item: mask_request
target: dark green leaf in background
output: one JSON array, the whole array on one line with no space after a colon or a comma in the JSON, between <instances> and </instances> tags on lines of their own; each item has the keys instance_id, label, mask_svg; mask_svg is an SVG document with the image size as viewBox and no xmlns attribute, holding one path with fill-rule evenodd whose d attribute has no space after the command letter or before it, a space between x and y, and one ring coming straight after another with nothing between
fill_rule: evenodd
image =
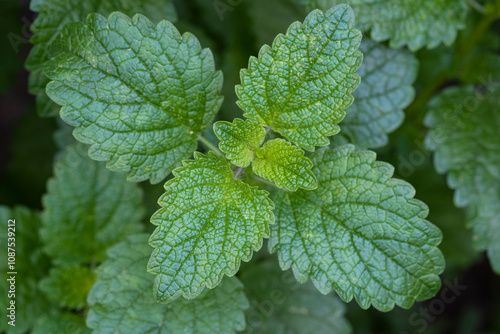
<instances>
[{"instance_id":1,"label":"dark green leaf in background","mask_svg":"<svg viewBox=\"0 0 500 334\"><path fill-rule=\"evenodd\" d=\"M423 47L433 48L443 43L449 46L455 41L457 31L465 27L465 18L467 11L466 0L342 0L310 0L310 8L319 8L325 10L333 6L344 3L351 5L354 11L358 28L363 31L371 30L371 38L376 41L382 41L389 40L390 47L397 48L407 45L411 51L415 51Z\"/></svg>"},{"instance_id":2,"label":"dark green leaf in background","mask_svg":"<svg viewBox=\"0 0 500 334\"><path fill-rule=\"evenodd\" d=\"M404 118L403 109L409 105L413 99L415 93L412 85L416 78L418 67L418 62L413 54L403 49L395 50L387 47L380 43L374 42L365 37L362 42L359 49L364 55L363 62L356 73L362 78L360 85L353 93L354 103L347 109L345 118L341 123L341 132L331 139L335 142L347 141L361 148L376 148L386 145L388 141L388 134L400 126Z\"/></svg>"},{"instance_id":3,"label":"dark green leaf in background","mask_svg":"<svg viewBox=\"0 0 500 334\"><path fill-rule=\"evenodd\" d=\"M152 292L154 277L145 271L151 249L147 242L149 236L142 234L131 236L125 241L111 248L108 252L109 259L100 266L97 271L98 278L89 295L90 310L87 319L87 325L94 330L94 334L117 333L127 334L134 333L156 333L229 334L245 328L245 322L243 310L248 308L248 302L244 294L241 283L235 278L225 278L216 289L204 291L196 300L188 300L181 298L169 304L161 304L157 303Z\"/></svg>"},{"instance_id":4,"label":"dark green leaf in background","mask_svg":"<svg viewBox=\"0 0 500 334\"><path fill-rule=\"evenodd\" d=\"M321 295L314 287L311 282L300 284L295 280L291 271L284 272L280 270L278 263L275 259L270 259L255 263L250 268L243 270L240 276L251 305L250 309L246 312L247 326L245 333L274 334L286 334L322 333L345 334L351 333L351 327L344 317L345 308L341 300L332 294L325 296Z\"/></svg>"},{"instance_id":5,"label":"dark green leaf in background","mask_svg":"<svg viewBox=\"0 0 500 334\"><path fill-rule=\"evenodd\" d=\"M448 173L448 185L455 190L454 202L459 207L467 207L468 213L468 224L474 231L473 241L478 250L487 250L493 268L496 272L500 272L500 199L500 143L498 132L500 125L500 88L494 84L482 88L471 86L454 87L447 89L431 101L425 123L430 129L426 142L427 147L435 152L434 159L436 170L440 173Z\"/></svg>"},{"instance_id":6,"label":"dark green leaf in background","mask_svg":"<svg viewBox=\"0 0 500 334\"><path fill-rule=\"evenodd\" d=\"M61 159L55 163L54 172L54 177L49 180L47 186L47 193L43 198L44 211L42 215L43 225L41 233L45 245L44 250L58 264L65 264L98 263L104 259L106 249L129 234L140 231L143 225L139 224L144 212L141 203L142 193L136 184L128 182L123 174L111 172L106 168L104 163L91 160L85 153L86 148L80 144L67 147Z\"/></svg>"}]
</instances>

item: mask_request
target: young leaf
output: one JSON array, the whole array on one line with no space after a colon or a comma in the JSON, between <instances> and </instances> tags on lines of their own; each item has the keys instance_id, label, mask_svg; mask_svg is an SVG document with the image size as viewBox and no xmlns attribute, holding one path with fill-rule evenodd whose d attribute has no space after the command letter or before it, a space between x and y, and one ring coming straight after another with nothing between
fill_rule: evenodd
<instances>
[{"instance_id":1,"label":"young leaf","mask_svg":"<svg viewBox=\"0 0 500 334\"><path fill-rule=\"evenodd\" d=\"M214 132L220 141L219 146L220 150L225 153L227 158L235 165L241 167L248 167L254 158L254 150L260 147L264 140L266 135L265 129L257 122L250 120L243 121L243 120L237 118L232 123L224 121L219 121L214 124Z\"/></svg>"},{"instance_id":2,"label":"young leaf","mask_svg":"<svg viewBox=\"0 0 500 334\"><path fill-rule=\"evenodd\" d=\"M321 296L310 282L302 285L295 280L291 271L282 272L275 258L256 264L250 264L250 268L242 271L240 278L245 287L251 306L247 313L247 329L244 333L275 334L331 333L340 334L346 334L351 333L350 325L344 317L345 305L334 295Z\"/></svg>"},{"instance_id":3,"label":"young leaf","mask_svg":"<svg viewBox=\"0 0 500 334\"><path fill-rule=\"evenodd\" d=\"M95 276L91 269L87 267L75 266L65 266L61 267L51 268L49 276L41 280L39 284L40 290L44 292L48 298L59 302L61 307L66 307L72 309L81 309L85 308L87 295L95 280Z\"/></svg>"},{"instance_id":4,"label":"young leaf","mask_svg":"<svg viewBox=\"0 0 500 334\"><path fill-rule=\"evenodd\" d=\"M300 147L313 151L318 145L329 145L327 137L339 132L338 124L345 116L345 109L354 101L350 93L359 85L360 77L354 73L361 63L362 55L357 49L361 40L361 33L353 28L354 18L352 11L348 6L342 5L329 10L324 14L317 9L308 15L303 24L296 22L289 27L286 35L278 35L271 48L266 45L261 48L258 58L250 58L248 69L241 70L241 85L235 88L239 99L238 104L245 112L244 116L259 122L265 126L269 126Z\"/></svg>"},{"instance_id":5,"label":"young leaf","mask_svg":"<svg viewBox=\"0 0 500 334\"><path fill-rule=\"evenodd\" d=\"M260 176L275 183L279 187L283 187L291 191L295 191L299 188L311 190L317 188L317 182L315 177L311 170L313 165L307 157L304 157L304 151L300 149L283 139L274 139L267 142L260 148L255 151L257 156L252 165L254 172Z\"/></svg>"},{"instance_id":6,"label":"young leaf","mask_svg":"<svg viewBox=\"0 0 500 334\"><path fill-rule=\"evenodd\" d=\"M385 145L388 140L387 134L398 128L403 121L404 117L403 109L413 100L414 92L412 85L416 78L418 69L418 62L413 54L403 49L393 50L380 43L374 42L364 37L359 49L365 57L357 73L362 79L359 87L353 92L354 102L347 110L346 116L342 123L342 131L338 134L346 137L349 142L361 148L377 148ZM340 136L335 136L335 140Z\"/></svg>"},{"instance_id":7,"label":"young leaf","mask_svg":"<svg viewBox=\"0 0 500 334\"><path fill-rule=\"evenodd\" d=\"M249 261L254 250L261 249L263 238L269 236L269 224L274 223L273 206L267 192L251 186L233 177L233 173L227 161L211 152L206 156L196 151L195 160L183 161L184 166L174 170L175 178L165 184L166 191L158 201L162 208L153 215L151 222L158 226L150 238L150 243L154 248L148 267L149 271L157 275L154 286L156 297L159 301L168 302L182 295L187 298L195 298L205 287L212 288L218 285L224 274L231 276L237 272L241 260Z\"/></svg>"},{"instance_id":8,"label":"young leaf","mask_svg":"<svg viewBox=\"0 0 500 334\"><path fill-rule=\"evenodd\" d=\"M34 45L26 61L26 68L30 71L29 88L30 93L37 95L37 110L40 116L55 116L60 108L48 98L45 92L45 87L49 80L43 73L42 66L57 50L57 43L54 42L66 23L73 22L85 22L87 15L95 12L107 16L116 10L130 16L139 13L148 17L154 22L158 22L163 19L176 20L175 9L171 0L165 0L160 6L158 1L146 0L125 0L121 1L113 0L89 0L85 1L75 0L42 0L40 1L30 1L31 10L39 13L30 28L35 35L29 40Z\"/></svg>"},{"instance_id":9,"label":"young leaf","mask_svg":"<svg viewBox=\"0 0 500 334\"><path fill-rule=\"evenodd\" d=\"M341 3L347 3L352 6L357 20L357 27L363 31L371 30L371 38L376 41L384 41L390 39L390 48L400 48L407 44L411 51L415 51L425 46L432 49L442 43L450 46L455 40L458 30L465 28L465 19L467 11L467 6L465 0L409 0L405 1L397 0L309 0L311 8L326 9Z\"/></svg>"},{"instance_id":10,"label":"young leaf","mask_svg":"<svg viewBox=\"0 0 500 334\"><path fill-rule=\"evenodd\" d=\"M0 237L0 255L2 259L0 263L0 269L2 273L2 282L0 286L0 306L2 310L2 321L0 321L0 332L10 334L24 334L32 328L37 318L42 316L51 309L52 305L38 288L38 281L47 274L50 263L48 259L42 251L42 244L38 232L41 224L39 213L22 206L11 208L0 205L0 226L1 230ZM12 319L6 316L11 314L7 309L10 305L10 299L15 301L15 327L8 324ZM12 268L8 261L9 253L13 253L11 249L15 250L15 260ZM13 282L15 298L7 298ZM8 230L9 221L15 221L14 230ZM7 233L15 232L14 241ZM15 272L18 274L6 274L9 272ZM14 276L14 280L6 281Z\"/></svg>"},{"instance_id":11,"label":"young leaf","mask_svg":"<svg viewBox=\"0 0 500 334\"><path fill-rule=\"evenodd\" d=\"M497 205L500 201L500 142L498 138L498 129L500 125L500 103L498 97L500 93L500 89L492 85L485 88L489 91L484 94L475 91L474 86L455 87L445 90L430 103L430 110L425 119L425 124L431 129L426 139L426 145L430 150L435 151L435 168L440 173L448 172L448 184L455 192L454 200L456 205L460 207L468 207L468 223L474 230L473 240L477 249L482 250L487 249L492 264L495 271L500 273L500 241L500 210Z\"/></svg>"},{"instance_id":12,"label":"young leaf","mask_svg":"<svg viewBox=\"0 0 500 334\"><path fill-rule=\"evenodd\" d=\"M223 98L219 94L222 84L222 73L216 72L212 54L208 49L202 49L196 38L190 32L181 36L175 27L167 21L162 21L156 26L141 14L130 18L120 13L113 13L108 18L92 13L87 19L87 25L72 23L65 26L60 36L63 51L45 64L44 71L54 81L47 85L47 93L54 101L63 106L60 116L68 123L76 127L74 134L77 139L91 145L89 156L96 160L109 161L108 166L111 170L127 172L129 180L140 181L148 179L155 184L164 179L181 160L190 157L196 148L198 134L210 123L220 107Z\"/></svg>"},{"instance_id":13,"label":"young leaf","mask_svg":"<svg viewBox=\"0 0 500 334\"><path fill-rule=\"evenodd\" d=\"M108 252L110 258L97 269L98 280L91 289L88 300L90 308L87 318L87 324L96 334L115 333L216 333L227 334L244 329L245 323L243 310L248 308L248 302L244 294L242 284L235 278L226 278L215 290L208 290L195 300L180 299L168 304L158 304L152 293L153 277L145 271L150 252L150 248L147 243L147 235L142 234L130 236L126 241L112 247Z\"/></svg>"},{"instance_id":14,"label":"young leaf","mask_svg":"<svg viewBox=\"0 0 500 334\"><path fill-rule=\"evenodd\" d=\"M277 225L272 227L269 248L273 253L277 250L281 267L285 270L291 267L298 282L304 282L310 277L319 291L326 294L333 288L344 301L350 301L354 296L361 308L367 308L372 304L377 310L388 311L396 304L407 309L416 301L432 297L440 287L439 274L444 270L444 259L437 246L442 238L440 230L425 220L429 210L425 204L413 198L415 191L408 183L391 178L394 168L389 164L375 161L375 153L369 151L355 152L353 145L345 145L333 150L322 149L312 157L319 186L315 191L280 192L275 200Z\"/></svg>"},{"instance_id":15,"label":"young leaf","mask_svg":"<svg viewBox=\"0 0 500 334\"><path fill-rule=\"evenodd\" d=\"M139 223L144 211L141 205L142 193L136 184L128 182L123 174L111 172L105 168L104 163L91 160L86 155L84 146L80 144L75 146L69 146L64 153L60 161L55 163L54 172L55 176L47 182L48 192L43 198L44 211L42 215L43 226L41 234L45 244L45 251L58 264L77 264L103 260L105 256L105 250L128 234L138 232L143 228Z\"/></svg>"}]
</instances>

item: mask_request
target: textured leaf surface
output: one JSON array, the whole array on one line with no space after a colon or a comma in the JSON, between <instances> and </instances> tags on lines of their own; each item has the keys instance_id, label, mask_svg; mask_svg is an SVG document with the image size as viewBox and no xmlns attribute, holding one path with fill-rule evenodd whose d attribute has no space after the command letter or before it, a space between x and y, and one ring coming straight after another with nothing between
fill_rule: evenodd
<instances>
[{"instance_id":1,"label":"textured leaf surface","mask_svg":"<svg viewBox=\"0 0 500 334\"><path fill-rule=\"evenodd\" d=\"M262 246L263 237L269 237L269 224L274 223L273 206L267 192L234 179L229 163L224 158L209 152L208 156L195 152L195 160L184 161L184 166L174 170L175 178L165 184L166 191L158 201L162 208L153 215L151 222L158 226L150 238L150 243L154 248L148 267L149 271L157 275L154 286L156 297L159 301L170 301L182 295L187 298L195 298L205 287L214 288L220 282L224 274L231 276L237 272L241 261L249 261L254 250L259 250Z\"/></svg>"},{"instance_id":2,"label":"textured leaf surface","mask_svg":"<svg viewBox=\"0 0 500 334\"><path fill-rule=\"evenodd\" d=\"M175 27L167 21L162 21L156 26L142 15L136 15L132 19L120 13L113 13L107 18L97 14L89 15L86 26L80 23L68 24L60 34L63 51L45 64L44 71L54 81L47 85L47 93L54 101L63 106L60 116L68 123L76 127L74 134L77 139L92 146L89 151L90 158L109 162L108 166L111 170L127 172L130 180L139 181L150 179L152 183L159 183L184 159L189 158L196 148L198 134L210 123L220 107L223 98L219 94L222 83L222 73L216 72L212 55L208 49L202 49L197 39L191 34L187 33L181 36Z\"/></svg>"},{"instance_id":3,"label":"textured leaf surface","mask_svg":"<svg viewBox=\"0 0 500 334\"><path fill-rule=\"evenodd\" d=\"M2 320L0 324L0 332L11 334L24 334L32 328L36 319L50 310L51 304L38 288L38 281L48 273L49 260L42 252L42 246L38 232L41 224L39 214L22 206L11 208L0 205L0 227L2 231L0 235L0 255L2 259L0 263L0 269L2 273L2 282L0 286L0 303ZM11 275L7 272L17 272L15 283L16 327L8 325L9 318L7 318L9 303L8 292L11 288L7 280ZM15 248L16 261L13 269L8 267L8 247ZM9 239L8 232L8 220L15 220L15 240Z\"/></svg>"},{"instance_id":4,"label":"textured leaf surface","mask_svg":"<svg viewBox=\"0 0 500 334\"><path fill-rule=\"evenodd\" d=\"M247 326L246 333L272 334L286 334L323 333L346 334L351 333L350 326L343 316L345 308L343 303L332 294L326 296L320 295L311 283L301 284L295 280L291 271L282 272L276 260L269 259L242 271L240 278L245 287L251 306L247 313Z\"/></svg>"},{"instance_id":5,"label":"textured leaf surface","mask_svg":"<svg viewBox=\"0 0 500 334\"><path fill-rule=\"evenodd\" d=\"M414 90L412 85L416 78L418 69L418 62L413 54L403 49L394 50L364 37L359 49L365 57L357 73L362 79L361 83L357 89L353 92L354 102L347 110L346 118L342 121L342 131L338 134L345 137L347 141L355 145L359 148L377 148L385 145L388 140L387 134L393 131L400 126L404 118L403 109L410 104L414 96ZM338 136L333 138L336 140Z\"/></svg>"},{"instance_id":6,"label":"textured leaf surface","mask_svg":"<svg viewBox=\"0 0 500 334\"><path fill-rule=\"evenodd\" d=\"M473 239L477 248L481 250L488 249L489 256L495 271L500 272L500 210L498 204L500 200L500 141L498 137L498 129L500 125L500 88L488 85L486 94L477 94L473 86L448 88L430 103L430 110L425 119L425 124L431 129L426 139L426 146L435 152L435 167L439 173L448 173L448 185L455 190L454 203L460 207L468 206L468 222L474 231Z\"/></svg>"},{"instance_id":7,"label":"textured leaf surface","mask_svg":"<svg viewBox=\"0 0 500 334\"><path fill-rule=\"evenodd\" d=\"M275 183L279 187L283 187L294 192L299 188L311 190L317 188L317 182L315 177L311 170L313 166L311 161L304 156L304 151L300 149L288 142L282 139L275 139L266 142L262 147L256 150L257 156L252 165L254 172L260 176Z\"/></svg>"},{"instance_id":8,"label":"textured leaf surface","mask_svg":"<svg viewBox=\"0 0 500 334\"><path fill-rule=\"evenodd\" d=\"M72 313L59 311L54 313L50 315L45 314L45 315L37 320L33 329L32 334L47 334L51 333L64 334L87 334L91 333L91 330L85 326L85 319L81 316Z\"/></svg>"},{"instance_id":9,"label":"textured leaf surface","mask_svg":"<svg viewBox=\"0 0 500 334\"><path fill-rule=\"evenodd\" d=\"M266 136L266 131L259 123L249 120L244 121L240 119L235 119L232 123L224 121L220 121L214 124L214 132L220 141L219 146L220 150L225 153L227 158L235 165L241 167L248 167L254 158L254 150L259 147L260 147Z\"/></svg>"},{"instance_id":10,"label":"textured leaf surface","mask_svg":"<svg viewBox=\"0 0 500 334\"><path fill-rule=\"evenodd\" d=\"M34 34L30 42L34 44L25 65L31 72L29 80L29 91L37 96L37 110L41 116L52 116L56 115L60 107L50 100L45 93L45 86L49 81L42 72L42 65L57 52L57 43L54 43L66 23L73 22L85 22L87 15L95 12L107 16L114 11L118 11L130 16L140 13L148 17L154 22L158 22L163 19L176 21L176 14L172 1L168 0L159 1L145 0L90 0L86 1L72 0L44 0L30 2L31 10L39 13L30 28Z\"/></svg>"},{"instance_id":11,"label":"textured leaf surface","mask_svg":"<svg viewBox=\"0 0 500 334\"><path fill-rule=\"evenodd\" d=\"M98 278L89 295L90 310L87 319L87 325L96 333L195 333L210 334L215 333L228 334L245 328L245 322L243 310L248 308L248 302L244 294L242 284L235 278L225 278L216 289L206 291L195 300L180 299L168 304L157 304L152 292L154 277L146 272L146 268L151 249L147 243L147 235L134 235L109 250L109 259L97 269Z\"/></svg>"},{"instance_id":12,"label":"textured leaf surface","mask_svg":"<svg viewBox=\"0 0 500 334\"><path fill-rule=\"evenodd\" d=\"M399 48L406 45L414 52L424 46L432 49L442 43L450 46L455 40L457 31L465 27L465 19L467 8L465 0L408 0L404 1L396 0L309 0L311 8L326 9L341 3L346 3L353 7L356 19L356 26L363 31L371 30L371 38L377 41L384 41L390 39L390 48Z\"/></svg>"},{"instance_id":13,"label":"textured leaf surface","mask_svg":"<svg viewBox=\"0 0 500 334\"><path fill-rule=\"evenodd\" d=\"M408 309L414 302L432 297L440 287L439 274L444 270L444 259L437 246L442 238L440 230L425 220L429 210L425 204L413 198L415 192L412 186L405 182L391 178L394 170L390 164L375 161L375 153L369 151L355 152L353 145L346 145L333 150L320 150L312 158L319 186L315 191L281 192L275 200L277 224L272 227L269 247L272 252L277 251L282 269L292 268L295 276L299 282L304 282L310 277L319 291L326 294L333 288L343 300L350 301L354 296L361 308L367 308L371 305L382 311L389 311L395 304Z\"/></svg>"},{"instance_id":14,"label":"textured leaf surface","mask_svg":"<svg viewBox=\"0 0 500 334\"><path fill-rule=\"evenodd\" d=\"M125 236L138 231L143 227L140 223L144 211L141 205L142 193L136 184L128 182L123 174L112 172L106 169L104 163L91 160L86 155L84 145L68 146L60 161L56 162L54 169L55 176L49 180L47 186L48 192L43 198L44 211L42 216L43 222L42 237L45 243L45 251L56 263L77 264L101 260L105 258L105 250Z\"/></svg>"},{"instance_id":15,"label":"textured leaf surface","mask_svg":"<svg viewBox=\"0 0 500 334\"><path fill-rule=\"evenodd\" d=\"M41 280L39 284L40 289L44 292L49 299L53 299L59 302L61 307L66 307L72 309L81 309L85 308L87 295L95 280L95 276L91 269L87 267L75 266L65 266L61 267L51 268L49 276Z\"/></svg>"},{"instance_id":16,"label":"textured leaf surface","mask_svg":"<svg viewBox=\"0 0 500 334\"><path fill-rule=\"evenodd\" d=\"M361 40L361 33L353 28L354 20L352 10L347 6L338 6L325 13L317 10L309 14L303 24L297 22L292 24L285 35L278 35L274 41L272 47L266 45L261 48L258 58L250 58L248 69L241 70L241 85L235 88L239 99L238 104L245 112L245 116L272 128L297 145L312 152L316 146L329 144L327 137L339 132L338 124L345 116L345 109L354 101L350 93L359 85L360 77L354 73L361 63L362 55L357 49Z\"/></svg>"}]
</instances>

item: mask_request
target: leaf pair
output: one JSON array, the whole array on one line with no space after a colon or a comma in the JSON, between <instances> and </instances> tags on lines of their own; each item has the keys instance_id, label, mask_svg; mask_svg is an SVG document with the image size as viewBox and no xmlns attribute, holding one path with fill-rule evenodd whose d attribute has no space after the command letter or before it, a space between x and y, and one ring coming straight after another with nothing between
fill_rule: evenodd
<instances>
[{"instance_id":1,"label":"leaf pair","mask_svg":"<svg viewBox=\"0 0 500 334\"><path fill-rule=\"evenodd\" d=\"M286 141L281 139L275 139L268 141L261 147L266 136L266 132L263 127L254 121L250 120L244 121L240 119L236 119L233 123L220 121L214 124L214 129L215 133L220 140L219 147L233 164L240 167L248 167L252 161L253 172L262 177L275 183L279 187L283 187L291 191L295 191L299 188L310 189L314 189L318 186L315 177L310 170L313 166L310 160L304 156L304 152L300 149Z\"/></svg>"}]
</instances>

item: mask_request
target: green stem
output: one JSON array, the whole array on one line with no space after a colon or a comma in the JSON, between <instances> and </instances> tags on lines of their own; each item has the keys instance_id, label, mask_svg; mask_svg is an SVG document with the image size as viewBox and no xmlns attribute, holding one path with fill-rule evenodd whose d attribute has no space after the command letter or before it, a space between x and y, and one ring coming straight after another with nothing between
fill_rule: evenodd
<instances>
[{"instance_id":1,"label":"green stem","mask_svg":"<svg viewBox=\"0 0 500 334\"><path fill-rule=\"evenodd\" d=\"M284 191L289 191L278 187L277 185L272 182L265 179L257 175L253 174L252 177L255 181L269 185L276 189Z\"/></svg>"},{"instance_id":2,"label":"green stem","mask_svg":"<svg viewBox=\"0 0 500 334\"><path fill-rule=\"evenodd\" d=\"M245 168L243 167L238 167L234 173L233 179L235 180L238 179L239 175L242 173Z\"/></svg>"},{"instance_id":3,"label":"green stem","mask_svg":"<svg viewBox=\"0 0 500 334\"><path fill-rule=\"evenodd\" d=\"M421 117L420 112L421 110L442 86L446 82L448 78L446 71L442 71L436 75L433 79L420 93L413 102L406 110L407 118L410 119L418 119Z\"/></svg>"},{"instance_id":4,"label":"green stem","mask_svg":"<svg viewBox=\"0 0 500 334\"><path fill-rule=\"evenodd\" d=\"M491 25L498 17L498 13L493 13L488 15L479 23L471 36L467 45L458 55L459 64L464 60L473 49L487 30L488 30Z\"/></svg>"},{"instance_id":5,"label":"green stem","mask_svg":"<svg viewBox=\"0 0 500 334\"><path fill-rule=\"evenodd\" d=\"M217 154L217 155L222 156L223 154L220 150L207 139L200 134L199 134L197 138L204 146L210 150L211 150Z\"/></svg>"}]
</instances>

